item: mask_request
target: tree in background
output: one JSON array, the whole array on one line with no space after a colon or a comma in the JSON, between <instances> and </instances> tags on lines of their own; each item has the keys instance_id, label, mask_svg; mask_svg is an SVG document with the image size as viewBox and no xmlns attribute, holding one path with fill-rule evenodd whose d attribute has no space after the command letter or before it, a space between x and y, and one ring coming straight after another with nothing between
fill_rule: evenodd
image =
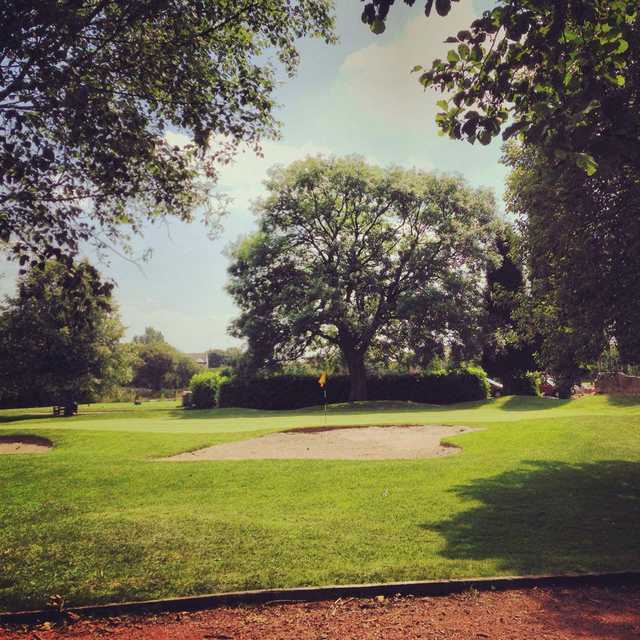
<instances>
[{"instance_id":1,"label":"tree in background","mask_svg":"<svg viewBox=\"0 0 640 640\"><path fill-rule=\"evenodd\" d=\"M316 157L272 169L266 184L268 195L256 205L260 229L233 248L228 290L242 311L231 327L233 335L248 339L249 351L257 368L295 360L322 343L338 347L351 375L351 400L366 400L366 355L377 341L395 341L395 347L432 352L446 345L468 349L473 343L481 311L481 288L495 206L491 193L469 188L460 177L440 177L416 170L375 168L357 157L334 159Z\"/></svg>"},{"instance_id":2,"label":"tree in background","mask_svg":"<svg viewBox=\"0 0 640 640\"><path fill-rule=\"evenodd\" d=\"M69 284L64 266L54 261L46 263L42 268L33 268L19 279L17 296L5 299L0 316L0 389L5 390L2 401L32 405L57 403L65 405L65 415L71 415L77 402L91 399L114 386L125 383L131 378L130 357L129 351L121 342L124 330L110 297L96 291L97 272L86 261L77 264L73 286Z\"/></svg>"},{"instance_id":3,"label":"tree in background","mask_svg":"<svg viewBox=\"0 0 640 640\"><path fill-rule=\"evenodd\" d=\"M640 363L640 293L637 286L640 276L640 175L633 171L624 172L604 166L591 177L569 162L550 163L547 155L532 147L512 144L505 150L505 162L512 169L507 182L506 202L509 210L520 217L531 278L531 297L520 314L524 322L542 333L541 357L544 363L562 382L566 392L576 380L584 366L597 360L608 345L615 342L622 363Z\"/></svg>"},{"instance_id":4,"label":"tree in background","mask_svg":"<svg viewBox=\"0 0 640 640\"><path fill-rule=\"evenodd\" d=\"M332 42L333 21L330 0L256 0L240 3L230 0L208 0L186 3L182 0L80 0L76 2L43 2L39 0L0 0L2 71L0 78L0 241L7 241L22 264L52 257L64 258L69 269L82 241L91 241L101 249L123 239L123 226L137 233L144 222L170 216L190 221L196 207L212 202L209 189L215 182L217 165L228 161L240 144L258 146L262 137L274 135L278 127L273 115L275 71L269 60L277 59L291 76L299 63L295 40L308 34ZM190 134L193 143L184 148L172 145L166 134L171 128Z\"/></svg>"},{"instance_id":5,"label":"tree in background","mask_svg":"<svg viewBox=\"0 0 640 640\"><path fill-rule=\"evenodd\" d=\"M161 344L166 343L164 336L161 331L160 331L148 326L145 329L144 334L138 336L134 336L132 340L133 344L142 344L146 345L157 344Z\"/></svg>"},{"instance_id":6,"label":"tree in background","mask_svg":"<svg viewBox=\"0 0 640 640\"><path fill-rule=\"evenodd\" d=\"M443 91L447 96L439 104L443 110L435 117L441 130L452 138L487 144L502 131L504 140L518 133L526 143L537 145L559 160L568 159L591 175L602 165L629 167L637 173L640 169L640 8L637 0L499 0L496 7L483 13L470 26L445 40L456 46L449 51L446 60L434 60L428 70L416 65L422 85ZM376 32L382 32L393 0L376 0L365 4L362 19ZM446 15L451 9L451 0L428 0L424 5L428 17L434 7L439 15ZM415 0L405 0L406 4L413 5Z\"/></svg>"},{"instance_id":7,"label":"tree in background","mask_svg":"<svg viewBox=\"0 0 640 640\"><path fill-rule=\"evenodd\" d=\"M162 333L151 327L146 327L143 335L133 337L132 345L135 356L133 364L133 374L132 385L135 387L151 389L157 391L167 388L177 389L186 387L194 374L203 368L185 354L166 342Z\"/></svg>"},{"instance_id":8,"label":"tree in background","mask_svg":"<svg viewBox=\"0 0 640 640\"><path fill-rule=\"evenodd\" d=\"M486 336L483 344L482 365L489 376L498 378L504 383L506 393L516 393L516 386L526 373L539 369L534 356L539 341L538 337L524 334L517 321L517 311L518 305L526 294L521 251L522 240L511 225L505 223L496 231L495 248L500 260L496 266L489 265L487 272L487 287L485 293L485 300L487 312L486 325Z\"/></svg>"},{"instance_id":9,"label":"tree in background","mask_svg":"<svg viewBox=\"0 0 640 640\"><path fill-rule=\"evenodd\" d=\"M207 358L208 368L230 367L232 368L237 367L243 355L242 349L235 347L230 347L226 349L210 349L207 353Z\"/></svg>"}]
</instances>

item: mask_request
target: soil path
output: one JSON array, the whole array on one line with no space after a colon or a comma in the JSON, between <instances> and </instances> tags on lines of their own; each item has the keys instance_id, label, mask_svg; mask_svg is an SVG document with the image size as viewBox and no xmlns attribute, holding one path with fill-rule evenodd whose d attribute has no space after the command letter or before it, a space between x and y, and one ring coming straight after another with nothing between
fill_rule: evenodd
<instances>
[{"instance_id":1,"label":"soil path","mask_svg":"<svg viewBox=\"0 0 640 640\"><path fill-rule=\"evenodd\" d=\"M459 448L440 444L442 438L471 431L468 427L435 425L419 426L331 427L308 428L275 433L252 439L217 445L186 453L179 454L165 459L171 461L275 459L416 459L449 455L459 452Z\"/></svg>"},{"instance_id":2,"label":"soil path","mask_svg":"<svg viewBox=\"0 0 640 640\"><path fill-rule=\"evenodd\" d=\"M277 604L253 607L222 608L208 611L147 617L128 617L99 620L79 620L66 627L52 628L46 625L35 628L18 630L0 629L1 640L48 640L108 638L114 640L375 640L630 640L640 638L640 588L581 588L583 589L529 590L502 592L472 592L448 597L373 599L355 599L326 603L300 604Z\"/></svg>"}]
</instances>

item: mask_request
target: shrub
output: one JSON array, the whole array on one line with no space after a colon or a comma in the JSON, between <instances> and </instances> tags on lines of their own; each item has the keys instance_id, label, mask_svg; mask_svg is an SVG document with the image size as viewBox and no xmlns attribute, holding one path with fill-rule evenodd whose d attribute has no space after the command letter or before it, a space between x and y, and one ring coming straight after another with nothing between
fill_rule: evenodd
<instances>
[{"instance_id":1,"label":"shrub","mask_svg":"<svg viewBox=\"0 0 640 640\"><path fill-rule=\"evenodd\" d=\"M368 400L407 401L437 404L444 404L485 399L489 397L489 385L482 369L465 368L454 372L425 375L388 375L368 378ZM323 392L317 382L317 376L284 375L265 378L238 378L224 382L219 386L218 401L219 407L242 407L258 409L295 409L322 404L324 400ZM328 378L326 387L328 404L339 403L348 401L350 383L348 376L334 376Z\"/></svg>"},{"instance_id":2,"label":"shrub","mask_svg":"<svg viewBox=\"0 0 640 640\"><path fill-rule=\"evenodd\" d=\"M505 393L512 395L539 396L541 395L541 374L538 372L524 372L515 376L514 376L505 382Z\"/></svg>"},{"instance_id":3,"label":"shrub","mask_svg":"<svg viewBox=\"0 0 640 640\"><path fill-rule=\"evenodd\" d=\"M191 379L190 383L191 401L193 407L201 409L213 408L216 404L216 397L221 378L218 374L212 371L204 371L194 375Z\"/></svg>"}]
</instances>

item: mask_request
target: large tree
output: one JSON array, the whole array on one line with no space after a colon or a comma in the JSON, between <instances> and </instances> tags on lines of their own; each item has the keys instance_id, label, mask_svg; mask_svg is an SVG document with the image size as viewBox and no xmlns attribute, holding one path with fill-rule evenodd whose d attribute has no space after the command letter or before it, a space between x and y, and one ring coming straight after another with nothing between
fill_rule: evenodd
<instances>
[{"instance_id":1,"label":"large tree","mask_svg":"<svg viewBox=\"0 0 640 640\"><path fill-rule=\"evenodd\" d=\"M640 279L640 174L631 170L624 171L604 167L591 177L572 164L564 162L553 163L537 148L512 144L506 148L505 161L512 170L507 182L506 202L509 209L519 217L524 230L525 244L531 279L531 296L521 316L544 335L541 355L546 365L565 381L568 388L579 371L579 366L594 362L612 340L616 342L622 363L640 363L640 294L637 284Z\"/></svg>"},{"instance_id":2,"label":"large tree","mask_svg":"<svg viewBox=\"0 0 640 640\"><path fill-rule=\"evenodd\" d=\"M640 169L640 10L637 0L499 0L494 8L486 12L465 29L446 39L454 46L448 53L446 60L434 60L425 68L416 66L422 84L445 93L437 119L441 129L453 138L486 144L502 131L505 139L519 132L526 142L541 145L561 159L567 158L593 174L599 165L613 163ZM383 31L393 0L366 1L362 18L376 32ZM424 5L428 17L434 7L439 15L446 15L452 7L451 0L429 0ZM413 5L416 0L404 0L406 4Z\"/></svg>"},{"instance_id":3,"label":"large tree","mask_svg":"<svg viewBox=\"0 0 640 640\"><path fill-rule=\"evenodd\" d=\"M469 188L461 178L440 176L417 170L375 168L356 156L334 159L315 157L271 170L266 185L268 195L256 205L260 229L233 248L228 289L242 311L231 327L234 335L248 339L249 349L259 367L294 360L321 343L338 346L351 375L351 400L366 400L365 356L375 341L393 342L398 350L407 346L432 352L443 346L469 345L478 323L483 273L494 212L493 196L488 192Z\"/></svg>"},{"instance_id":4,"label":"large tree","mask_svg":"<svg viewBox=\"0 0 640 640\"><path fill-rule=\"evenodd\" d=\"M269 60L277 58L291 75L299 61L294 41L306 34L332 40L333 21L330 0L199 0L0 0L0 177L0 241L8 242L21 263L54 257L63 258L72 272L71 258L84 240L103 247L123 239L123 226L137 232L145 221L171 216L190 221L195 208L210 201L209 187L215 180L217 163L227 161L239 144L258 145L263 136L272 136L278 127L273 115L274 67ZM172 129L189 135L194 143L184 148L171 144L166 133Z\"/></svg>"},{"instance_id":5,"label":"large tree","mask_svg":"<svg viewBox=\"0 0 640 640\"><path fill-rule=\"evenodd\" d=\"M34 268L19 279L17 295L7 299L0 309L0 388L3 392L2 401L43 404L65 404L65 415L72 415L75 403L91 398L115 385L126 383L131 378L130 354L121 341L124 330L109 295L95 292L94 285L97 275L93 267L85 262L77 264L73 286L68 281L64 266L56 262L48 262L42 268Z\"/></svg>"}]
</instances>

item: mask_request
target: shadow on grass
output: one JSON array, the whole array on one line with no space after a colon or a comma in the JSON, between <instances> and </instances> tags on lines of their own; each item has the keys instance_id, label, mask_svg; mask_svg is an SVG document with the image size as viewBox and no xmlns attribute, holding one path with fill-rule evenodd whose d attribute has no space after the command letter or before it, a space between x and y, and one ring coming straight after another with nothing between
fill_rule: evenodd
<instances>
[{"instance_id":1,"label":"shadow on grass","mask_svg":"<svg viewBox=\"0 0 640 640\"><path fill-rule=\"evenodd\" d=\"M39 413L33 413L14 415L0 415L0 425L12 423L38 419L40 420L53 417L51 411ZM61 421L65 418L60 417Z\"/></svg>"},{"instance_id":2,"label":"shadow on grass","mask_svg":"<svg viewBox=\"0 0 640 640\"><path fill-rule=\"evenodd\" d=\"M622 407L640 407L640 396L626 395L607 395L607 403L611 405Z\"/></svg>"},{"instance_id":3,"label":"shadow on grass","mask_svg":"<svg viewBox=\"0 0 640 640\"><path fill-rule=\"evenodd\" d=\"M572 401L565 399L561 400L556 398L525 396L511 396L504 403L499 406L500 409L506 411L534 411L550 409L556 409L567 404Z\"/></svg>"},{"instance_id":4,"label":"shadow on grass","mask_svg":"<svg viewBox=\"0 0 640 640\"><path fill-rule=\"evenodd\" d=\"M441 554L446 558L495 561L501 570L516 574L528 574L570 571L592 571L640 569L640 463L625 461L605 461L582 464L530 461L520 470L508 472L455 487L451 490L461 498L474 501L476 505L445 521L420 523L422 529L436 532L445 538L446 545Z\"/></svg>"}]
</instances>

